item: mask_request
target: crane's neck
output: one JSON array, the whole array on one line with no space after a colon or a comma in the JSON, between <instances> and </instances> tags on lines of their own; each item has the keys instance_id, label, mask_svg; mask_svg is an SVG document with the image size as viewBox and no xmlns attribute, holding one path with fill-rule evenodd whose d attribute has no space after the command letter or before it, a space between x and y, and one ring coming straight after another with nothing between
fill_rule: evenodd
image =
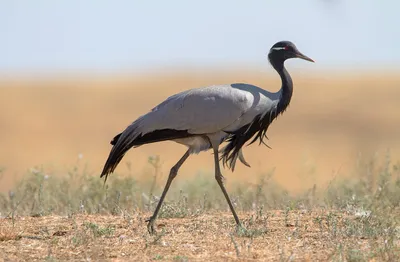
<instances>
[{"instance_id":1,"label":"crane's neck","mask_svg":"<svg viewBox=\"0 0 400 262\"><path fill-rule=\"evenodd\" d=\"M290 75L284 66L284 61L280 60L279 61L275 63L271 61L271 63L276 71L277 71L281 78L282 83L281 92L281 96L278 105L278 113L282 113L286 109L289 104L290 103L293 92L293 84L292 79Z\"/></svg>"}]
</instances>

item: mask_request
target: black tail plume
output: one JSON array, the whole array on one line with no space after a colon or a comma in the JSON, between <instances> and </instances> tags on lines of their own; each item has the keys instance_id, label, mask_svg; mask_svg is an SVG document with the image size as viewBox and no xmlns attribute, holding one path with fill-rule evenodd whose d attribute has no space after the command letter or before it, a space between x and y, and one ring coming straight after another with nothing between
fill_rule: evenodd
<instances>
[{"instance_id":1,"label":"black tail plume","mask_svg":"<svg viewBox=\"0 0 400 262\"><path fill-rule=\"evenodd\" d=\"M106 183L109 174L113 172L128 150L133 147L151 143L182 138L189 137L194 135L187 132L187 130L178 130L168 129L156 130L145 134L141 134L137 131L135 127L129 126L125 131L115 136L110 143L113 146L111 150L102 172L99 178L105 177L104 183Z\"/></svg>"},{"instance_id":2,"label":"black tail plume","mask_svg":"<svg viewBox=\"0 0 400 262\"><path fill-rule=\"evenodd\" d=\"M111 150L108 158L105 164L102 172L100 176L100 178L105 177L104 181L104 185L106 182L109 174L113 172L125 154L133 145L134 139L129 139L130 135L125 135L121 140L121 138L123 134L122 132L114 137L110 143L113 146Z\"/></svg>"}]
</instances>

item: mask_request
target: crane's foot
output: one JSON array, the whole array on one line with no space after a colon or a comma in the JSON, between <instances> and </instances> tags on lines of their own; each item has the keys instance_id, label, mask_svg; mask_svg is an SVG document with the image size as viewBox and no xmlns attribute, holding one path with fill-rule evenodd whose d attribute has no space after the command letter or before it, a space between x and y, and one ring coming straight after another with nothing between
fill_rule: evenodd
<instances>
[{"instance_id":1,"label":"crane's foot","mask_svg":"<svg viewBox=\"0 0 400 262\"><path fill-rule=\"evenodd\" d=\"M149 234L152 235L154 235L156 232L154 228L154 226L155 218L151 217L144 222L148 222L147 226Z\"/></svg>"}]
</instances>

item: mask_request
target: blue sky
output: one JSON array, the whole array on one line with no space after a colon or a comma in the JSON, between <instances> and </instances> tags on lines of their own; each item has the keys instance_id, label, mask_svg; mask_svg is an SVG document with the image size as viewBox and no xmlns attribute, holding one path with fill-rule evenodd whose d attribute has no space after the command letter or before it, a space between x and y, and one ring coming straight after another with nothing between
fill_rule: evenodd
<instances>
[{"instance_id":1,"label":"blue sky","mask_svg":"<svg viewBox=\"0 0 400 262\"><path fill-rule=\"evenodd\" d=\"M302 52L316 60L319 66L325 68L379 68L400 65L400 20L398 13L400 2L387 0L288 0L284 1L260 0L245 1L229 0L214 1L210 0L194 1L183 0L149 1L56 0L0 0L0 73L21 72L80 70L105 71L133 70L193 66L226 67L257 66L265 64L267 51L278 40L292 40ZM293 62L299 67L309 67L308 63Z\"/></svg>"}]
</instances>

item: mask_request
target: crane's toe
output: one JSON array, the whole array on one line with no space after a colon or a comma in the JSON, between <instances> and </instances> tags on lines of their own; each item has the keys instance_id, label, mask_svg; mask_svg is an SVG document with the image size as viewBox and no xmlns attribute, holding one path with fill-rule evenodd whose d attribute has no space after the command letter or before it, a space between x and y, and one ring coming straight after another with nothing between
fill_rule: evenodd
<instances>
[{"instance_id":1,"label":"crane's toe","mask_svg":"<svg viewBox=\"0 0 400 262\"><path fill-rule=\"evenodd\" d=\"M155 219L152 218L154 217L151 217L144 222L148 222L147 229L148 227L148 231L150 235L154 235L156 232L154 228L154 225Z\"/></svg>"}]
</instances>

